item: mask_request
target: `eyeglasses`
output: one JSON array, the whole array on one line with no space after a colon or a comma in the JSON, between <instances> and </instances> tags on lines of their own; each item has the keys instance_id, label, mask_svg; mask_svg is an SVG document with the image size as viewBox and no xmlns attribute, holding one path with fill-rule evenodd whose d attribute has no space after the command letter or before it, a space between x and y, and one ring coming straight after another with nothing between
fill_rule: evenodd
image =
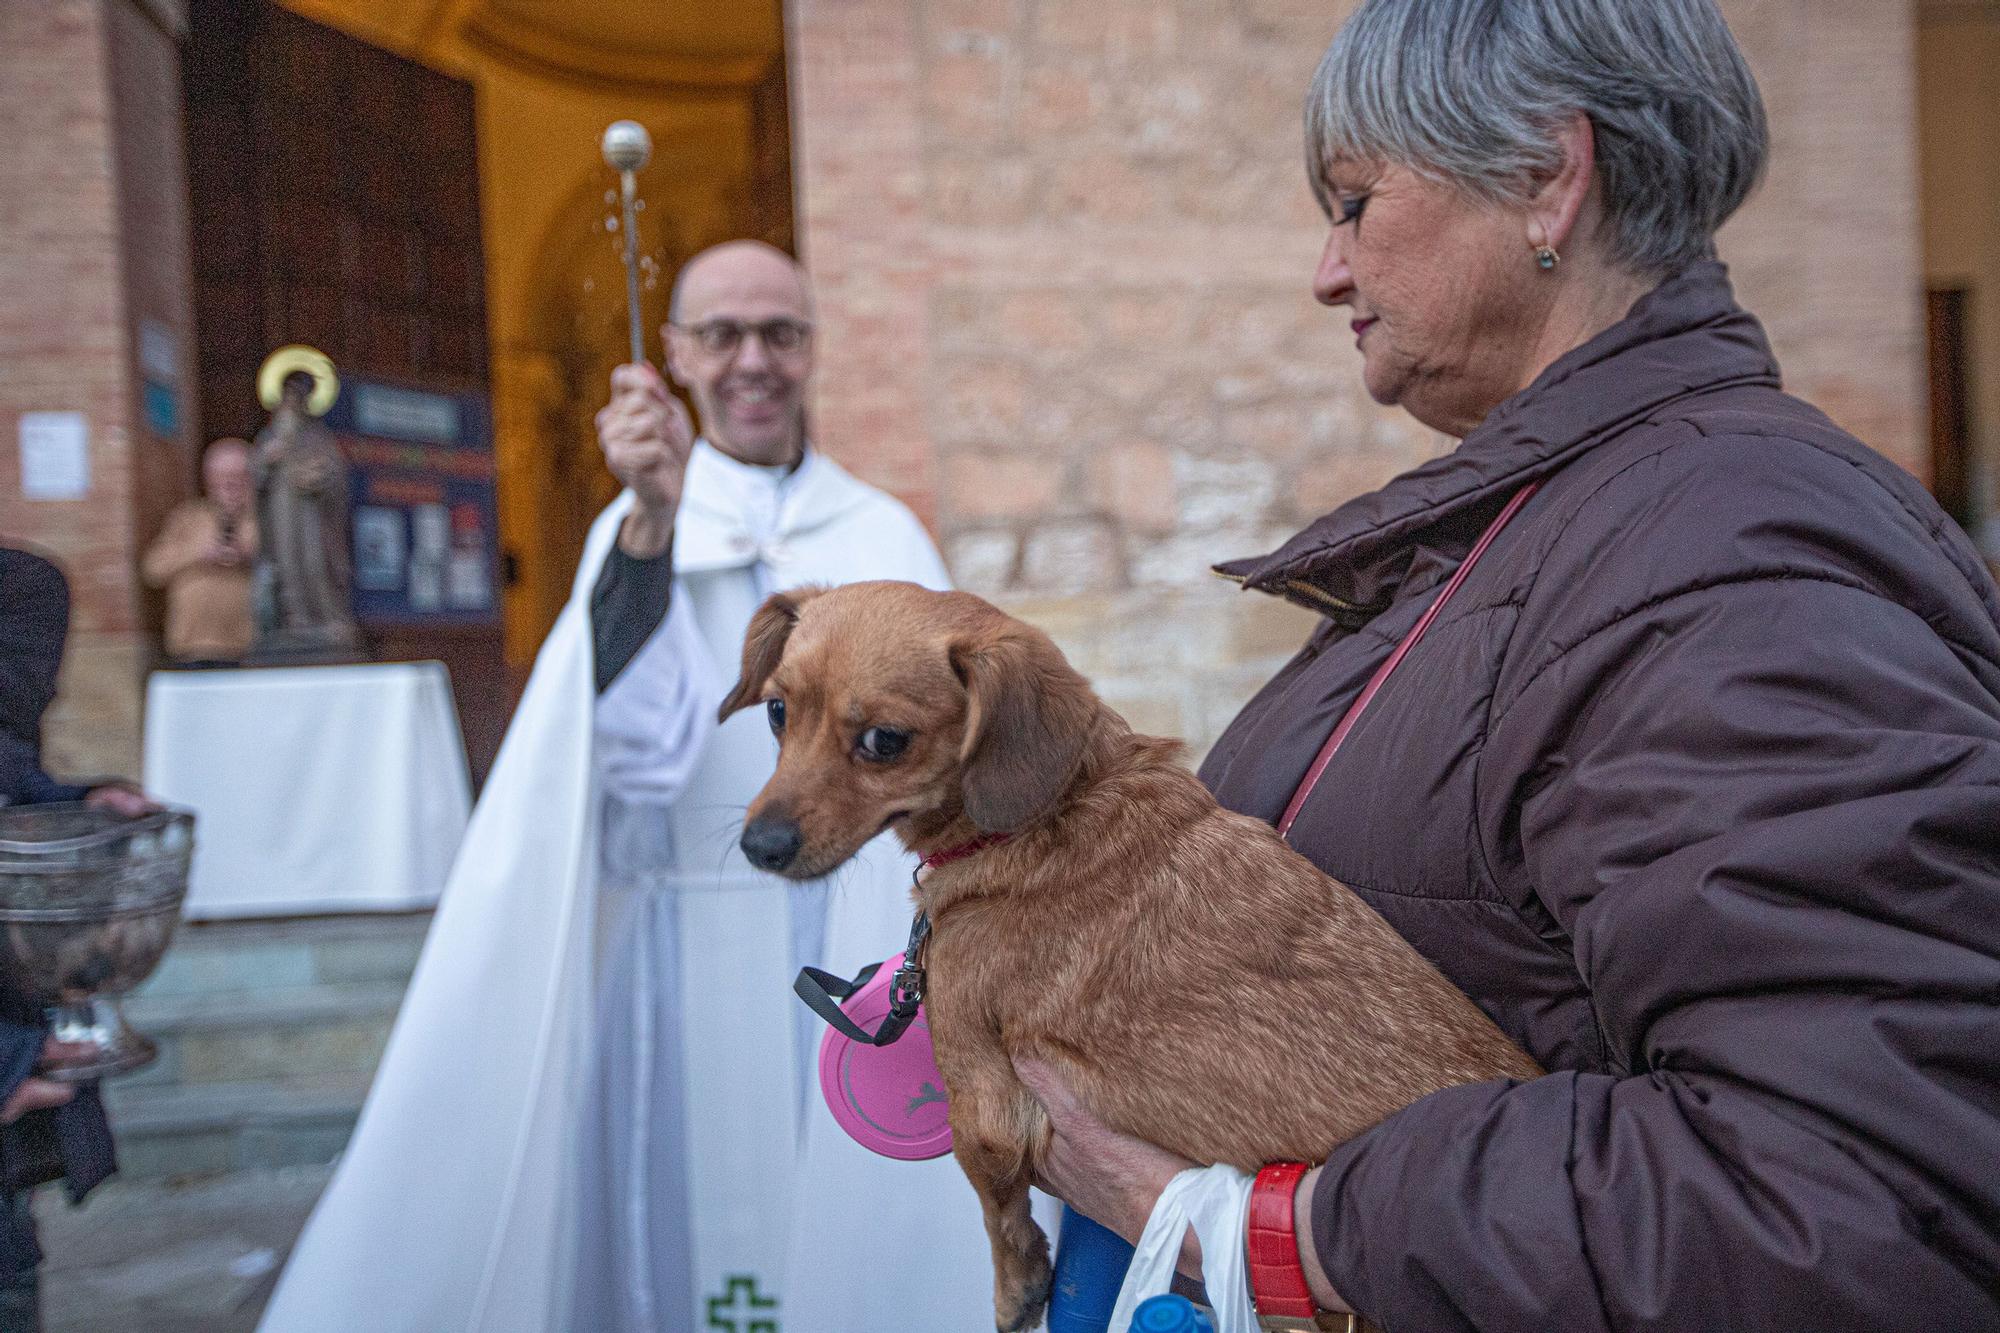
<instances>
[{"instance_id":1,"label":"eyeglasses","mask_svg":"<svg viewBox=\"0 0 2000 1333\"><path fill-rule=\"evenodd\" d=\"M812 325L786 317L755 323L748 323L727 319L715 319L692 325L672 325L692 336L703 353L718 358L733 356L740 348L745 337L754 334L772 356L786 357L798 355L808 346L812 333Z\"/></svg>"}]
</instances>

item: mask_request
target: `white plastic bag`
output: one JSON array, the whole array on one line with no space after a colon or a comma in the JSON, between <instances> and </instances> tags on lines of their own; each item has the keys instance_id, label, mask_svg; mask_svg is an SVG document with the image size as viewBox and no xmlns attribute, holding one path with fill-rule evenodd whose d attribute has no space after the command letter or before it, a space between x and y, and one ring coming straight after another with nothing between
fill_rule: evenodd
<instances>
[{"instance_id":1,"label":"white plastic bag","mask_svg":"<svg viewBox=\"0 0 2000 1333\"><path fill-rule=\"evenodd\" d=\"M1110 1327L1120 1331L1129 1329L1137 1307L1143 1300L1169 1292L1186 1231L1192 1227L1200 1240L1206 1288L1213 1308L1217 1333L1258 1333L1257 1318L1247 1279L1245 1250L1248 1209L1255 1177L1228 1165L1185 1169L1162 1191L1139 1241L1118 1298Z\"/></svg>"}]
</instances>

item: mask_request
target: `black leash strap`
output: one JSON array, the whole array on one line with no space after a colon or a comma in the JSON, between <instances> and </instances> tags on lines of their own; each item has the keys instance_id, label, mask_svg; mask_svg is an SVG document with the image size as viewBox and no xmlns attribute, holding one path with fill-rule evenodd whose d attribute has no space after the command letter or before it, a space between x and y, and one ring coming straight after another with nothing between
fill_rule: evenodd
<instances>
[{"instance_id":1,"label":"black leash strap","mask_svg":"<svg viewBox=\"0 0 2000 1333\"><path fill-rule=\"evenodd\" d=\"M874 1046L886 1046L899 1039L916 1018L925 993L923 957L931 928L927 914L919 914L912 927L902 966L896 972L890 987L891 1008L875 1033L869 1033L848 1017L838 1004L866 986L883 964L870 964L849 981L811 966L802 968L794 984L795 993L823 1020L850 1040Z\"/></svg>"}]
</instances>

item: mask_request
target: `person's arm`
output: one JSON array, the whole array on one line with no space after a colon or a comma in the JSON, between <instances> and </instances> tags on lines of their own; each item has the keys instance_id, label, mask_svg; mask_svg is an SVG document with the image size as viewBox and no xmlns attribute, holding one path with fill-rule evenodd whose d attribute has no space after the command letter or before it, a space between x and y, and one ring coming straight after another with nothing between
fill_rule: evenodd
<instances>
[{"instance_id":1,"label":"person's arm","mask_svg":"<svg viewBox=\"0 0 2000 1333\"><path fill-rule=\"evenodd\" d=\"M632 364L613 370L611 399L595 420L608 468L629 489L631 500L592 592L592 628L598 701L594 716L597 769L608 790L625 797L659 804L672 800L684 786L716 721L712 714L722 690L690 610L672 596L672 535L693 437L688 414L650 365Z\"/></svg>"},{"instance_id":2,"label":"person's arm","mask_svg":"<svg viewBox=\"0 0 2000 1333\"><path fill-rule=\"evenodd\" d=\"M629 490L630 501L592 590L591 613L597 691L602 696L667 618L673 575L671 553L672 535L692 442L692 425L683 406L668 391L657 371L645 363L614 368L611 380L611 399L594 420L608 470Z\"/></svg>"},{"instance_id":3,"label":"person's arm","mask_svg":"<svg viewBox=\"0 0 2000 1333\"><path fill-rule=\"evenodd\" d=\"M74 1086L35 1076L38 1069L53 1058L74 1058L85 1053L78 1044L54 1043L43 1028L10 1021L0 1021L0 1125L10 1125L30 1112L55 1109L69 1104L77 1091Z\"/></svg>"},{"instance_id":4,"label":"person's arm","mask_svg":"<svg viewBox=\"0 0 2000 1333\"><path fill-rule=\"evenodd\" d=\"M22 1023L0 1020L0 1103L5 1103L29 1080L42 1056L43 1048L48 1034L41 1028Z\"/></svg>"},{"instance_id":5,"label":"person's arm","mask_svg":"<svg viewBox=\"0 0 2000 1333\"><path fill-rule=\"evenodd\" d=\"M24 740L9 733L0 733L0 804L30 805L83 800L91 790L88 786L62 783L43 770L34 747Z\"/></svg>"},{"instance_id":6,"label":"person's arm","mask_svg":"<svg viewBox=\"0 0 2000 1333\"><path fill-rule=\"evenodd\" d=\"M598 697L594 715L594 746L597 769L607 790L623 798L659 805L670 803L684 789L717 723L715 710L726 689L684 598L669 598L658 625Z\"/></svg>"},{"instance_id":7,"label":"person's arm","mask_svg":"<svg viewBox=\"0 0 2000 1333\"><path fill-rule=\"evenodd\" d=\"M142 564L142 574L149 587L163 588L182 572L203 560L206 553L205 544L200 540L198 512L185 504L172 512L161 532L146 552Z\"/></svg>"},{"instance_id":8,"label":"person's arm","mask_svg":"<svg viewBox=\"0 0 2000 1333\"><path fill-rule=\"evenodd\" d=\"M1325 1278L1358 1309L1388 1326L1489 1333L1716 1328L1999 1327L2000 1052L1993 1019L2000 974L2000 709L1993 696L2000 665L1947 641L1898 602L1836 579L1787 575L1695 589L1651 603L1555 656L1514 699L1498 700L1480 761L1484 852L1503 880L1523 883L1570 942L1614 1070L1445 1089L1333 1151L1311 1196L1311 1227Z\"/></svg>"},{"instance_id":9,"label":"person's arm","mask_svg":"<svg viewBox=\"0 0 2000 1333\"><path fill-rule=\"evenodd\" d=\"M590 605L596 686L600 697L631 662L664 621L670 605L673 574L671 548L647 560L629 555L614 541L593 587Z\"/></svg>"}]
</instances>

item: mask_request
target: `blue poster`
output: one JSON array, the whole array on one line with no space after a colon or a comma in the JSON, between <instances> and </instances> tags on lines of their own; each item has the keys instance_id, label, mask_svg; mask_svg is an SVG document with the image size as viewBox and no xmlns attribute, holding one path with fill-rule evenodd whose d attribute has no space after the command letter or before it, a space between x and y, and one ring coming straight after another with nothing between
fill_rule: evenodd
<instances>
[{"instance_id":1,"label":"blue poster","mask_svg":"<svg viewBox=\"0 0 2000 1333\"><path fill-rule=\"evenodd\" d=\"M324 419L349 463L356 616L366 626L495 625L500 617L499 559L496 486L490 408L482 393L421 387L349 375L342 377L340 395Z\"/></svg>"}]
</instances>

